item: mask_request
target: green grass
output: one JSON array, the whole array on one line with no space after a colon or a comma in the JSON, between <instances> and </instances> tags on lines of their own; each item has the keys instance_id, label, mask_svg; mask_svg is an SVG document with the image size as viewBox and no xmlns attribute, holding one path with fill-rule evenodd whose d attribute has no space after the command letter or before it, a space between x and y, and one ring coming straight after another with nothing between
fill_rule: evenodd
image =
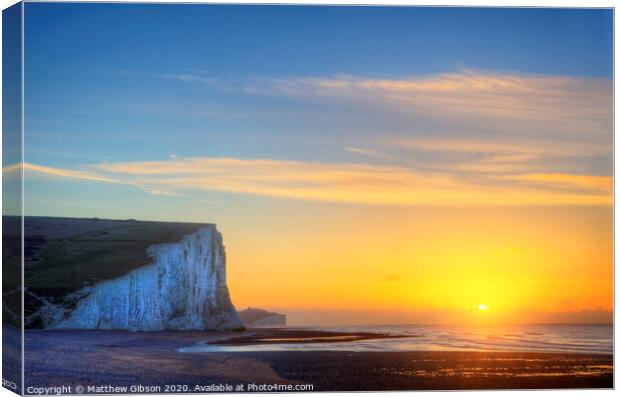
<instances>
[{"instance_id":1,"label":"green grass","mask_svg":"<svg viewBox=\"0 0 620 397\"><path fill-rule=\"evenodd\" d=\"M102 280L119 277L138 267L151 263L152 259L147 254L148 246L179 241L186 235L196 232L203 224L152 222L143 222L137 221L120 226L95 230L62 239L50 240L39 256L39 263L31 269L26 269L25 284L31 290L54 290L68 292Z\"/></svg>"}]
</instances>

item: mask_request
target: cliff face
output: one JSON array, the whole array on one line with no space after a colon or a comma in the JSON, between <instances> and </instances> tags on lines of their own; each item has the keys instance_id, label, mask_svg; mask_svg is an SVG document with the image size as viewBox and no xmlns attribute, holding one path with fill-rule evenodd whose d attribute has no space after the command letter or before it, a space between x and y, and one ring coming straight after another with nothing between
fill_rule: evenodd
<instances>
[{"instance_id":1,"label":"cliff face","mask_svg":"<svg viewBox=\"0 0 620 397\"><path fill-rule=\"evenodd\" d=\"M226 281L225 253L221 235L214 226L206 226L183 238L180 242L155 245L149 248L149 254L154 258L154 263L138 268L123 276L96 284L77 304L74 310L62 316L49 314L47 328L157 330L171 330L236 329L243 326L230 299Z\"/></svg>"}]
</instances>

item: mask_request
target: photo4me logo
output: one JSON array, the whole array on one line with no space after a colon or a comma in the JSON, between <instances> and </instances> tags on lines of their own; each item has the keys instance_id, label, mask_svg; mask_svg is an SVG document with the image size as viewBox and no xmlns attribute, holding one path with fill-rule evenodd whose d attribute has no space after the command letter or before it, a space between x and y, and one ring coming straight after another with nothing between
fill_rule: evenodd
<instances>
[{"instance_id":1,"label":"photo4me logo","mask_svg":"<svg viewBox=\"0 0 620 397\"><path fill-rule=\"evenodd\" d=\"M3 378L2 381L2 386L13 390L17 390L17 384L14 382Z\"/></svg>"},{"instance_id":2,"label":"photo4me logo","mask_svg":"<svg viewBox=\"0 0 620 397\"><path fill-rule=\"evenodd\" d=\"M264 384L248 383L247 386L247 391L252 392L281 392L304 391L314 391L314 384L270 384L262 383Z\"/></svg>"}]
</instances>

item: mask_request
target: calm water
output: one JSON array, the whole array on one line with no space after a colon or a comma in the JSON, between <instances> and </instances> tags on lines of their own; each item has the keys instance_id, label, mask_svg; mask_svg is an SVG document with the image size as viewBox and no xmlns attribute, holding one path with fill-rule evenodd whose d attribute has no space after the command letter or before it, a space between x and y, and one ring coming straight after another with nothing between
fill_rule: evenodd
<instances>
[{"instance_id":1,"label":"calm water","mask_svg":"<svg viewBox=\"0 0 620 397\"><path fill-rule=\"evenodd\" d=\"M308 351L317 350L348 351L512 351L553 352L594 353L613 353L613 325L524 325L477 327L403 325L393 326L337 327L305 328L311 329L338 331L370 331L407 336L406 338L388 339L348 342L262 344L239 346L211 345L204 343L180 349L181 352L229 352L252 351Z\"/></svg>"}]
</instances>

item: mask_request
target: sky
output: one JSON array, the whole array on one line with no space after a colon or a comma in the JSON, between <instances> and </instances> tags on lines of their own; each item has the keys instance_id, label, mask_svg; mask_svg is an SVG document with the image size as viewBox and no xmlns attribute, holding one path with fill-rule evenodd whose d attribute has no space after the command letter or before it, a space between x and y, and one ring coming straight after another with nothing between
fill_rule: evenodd
<instances>
[{"instance_id":1,"label":"sky","mask_svg":"<svg viewBox=\"0 0 620 397\"><path fill-rule=\"evenodd\" d=\"M258 307L285 312L292 323L601 322L610 321L613 302L612 227L612 10L536 9L76 4L27 3L25 11L25 125L26 213L30 215L101 217L217 223L227 247L229 289L237 308Z\"/></svg>"}]
</instances>

